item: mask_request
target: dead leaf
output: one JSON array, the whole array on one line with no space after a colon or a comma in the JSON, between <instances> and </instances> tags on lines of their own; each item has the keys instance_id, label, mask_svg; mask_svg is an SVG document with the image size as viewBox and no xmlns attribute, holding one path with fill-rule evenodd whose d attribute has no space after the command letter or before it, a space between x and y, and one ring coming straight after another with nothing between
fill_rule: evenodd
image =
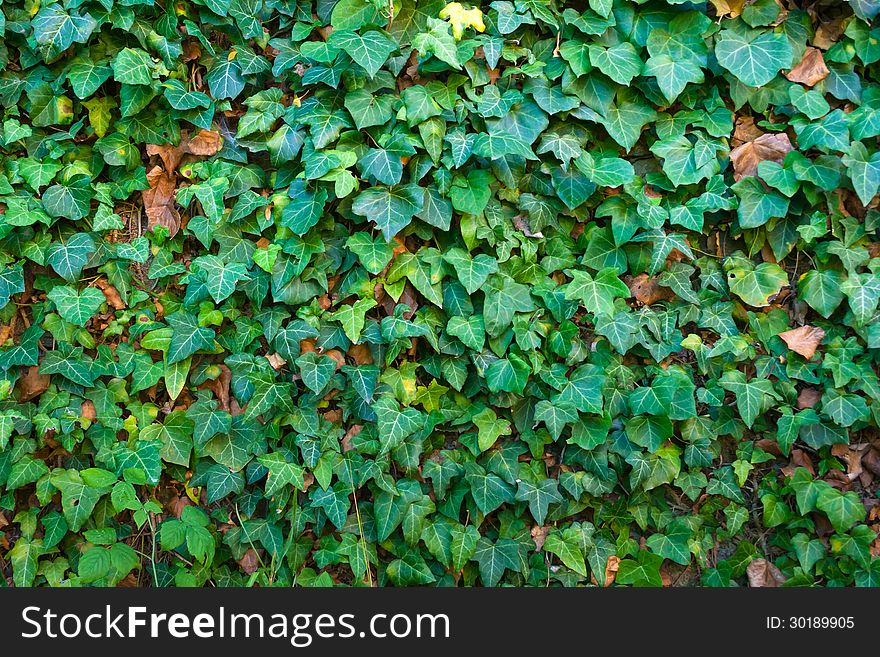
<instances>
[{"instance_id":1,"label":"dead leaf","mask_svg":"<svg viewBox=\"0 0 880 657\"><path fill-rule=\"evenodd\" d=\"M371 351L367 344L357 344L350 347L347 354L352 358L356 365L368 365L374 363Z\"/></svg>"},{"instance_id":2,"label":"dead leaf","mask_svg":"<svg viewBox=\"0 0 880 657\"><path fill-rule=\"evenodd\" d=\"M761 587L774 588L781 586L786 580L780 569L767 560L762 558L758 558L753 560L747 567L747 573L749 586L755 588Z\"/></svg>"},{"instance_id":3,"label":"dead leaf","mask_svg":"<svg viewBox=\"0 0 880 657\"><path fill-rule=\"evenodd\" d=\"M643 273L634 277L627 283L633 297L639 302L644 305L648 306L663 300L672 300L675 296L671 289L660 286L657 277L649 277L647 274Z\"/></svg>"},{"instance_id":4,"label":"dead leaf","mask_svg":"<svg viewBox=\"0 0 880 657\"><path fill-rule=\"evenodd\" d=\"M183 44L183 61L188 62L199 59L201 56L201 49L197 41L193 39L186 39Z\"/></svg>"},{"instance_id":5,"label":"dead leaf","mask_svg":"<svg viewBox=\"0 0 880 657\"><path fill-rule=\"evenodd\" d=\"M863 451L867 451L867 445L856 445L834 444L831 449L832 454L837 457L842 459L847 465L847 471L846 476L849 481L855 481L863 473L862 460L862 455Z\"/></svg>"},{"instance_id":6,"label":"dead leaf","mask_svg":"<svg viewBox=\"0 0 880 657\"><path fill-rule=\"evenodd\" d=\"M734 18L740 16L746 3L746 0L709 0L714 7L718 16Z\"/></svg>"},{"instance_id":7,"label":"dead leaf","mask_svg":"<svg viewBox=\"0 0 880 657\"><path fill-rule=\"evenodd\" d=\"M821 391L815 388L809 387L805 387L798 393L797 403L798 409L803 410L803 409L812 408L818 403L821 397Z\"/></svg>"},{"instance_id":8,"label":"dead leaf","mask_svg":"<svg viewBox=\"0 0 880 657\"><path fill-rule=\"evenodd\" d=\"M542 550L544 544L550 527L534 525L531 529L531 535L537 550L538 551Z\"/></svg>"},{"instance_id":9,"label":"dead leaf","mask_svg":"<svg viewBox=\"0 0 880 657\"><path fill-rule=\"evenodd\" d=\"M756 175L758 166L761 161L773 161L781 164L784 160L787 153L794 149L786 133L765 133L734 148L729 155L734 171L734 179L738 181L745 177Z\"/></svg>"},{"instance_id":10,"label":"dead leaf","mask_svg":"<svg viewBox=\"0 0 880 657\"><path fill-rule=\"evenodd\" d=\"M820 20L816 28L812 43L815 47L827 50L833 46L838 41L844 30L848 21L843 15L832 20L824 19Z\"/></svg>"},{"instance_id":11,"label":"dead leaf","mask_svg":"<svg viewBox=\"0 0 880 657\"><path fill-rule=\"evenodd\" d=\"M545 237L541 231L533 232L527 217L523 215L517 215L512 218L512 222L515 228L521 232L527 237L534 238L541 238Z\"/></svg>"},{"instance_id":12,"label":"dead leaf","mask_svg":"<svg viewBox=\"0 0 880 657\"><path fill-rule=\"evenodd\" d=\"M241 558L237 560L237 562L247 574L253 574L259 567L259 557L257 553L253 548L249 547Z\"/></svg>"},{"instance_id":13,"label":"dead leaf","mask_svg":"<svg viewBox=\"0 0 880 657\"><path fill-rule=\"evenodd\" d=\"M81 405L81 416L89 421L93 421L97 418L96 409L93 402L89 400L84 400Z\"/></svg>"},{"instance_id":14,"label":"dead leaf","mask_svg":"<svg viewBox=\"0 0 880 657\"><path fill-rule=\"evenodd\" d=\"M180 228L180 216L175 207L175 194L177 186L177 177L176 172L184 156L189 154L201 157L213 156L222 148L222 137L218 132L202 129L192 137L188 137L186 133L182 133L180 143L176 146L169 144L147 144L146 153L151 156L158 156L162 162L162 167L156 166L147 173L147 178L150 188L142 192L142 198L148 219L147 229L152 230L159 225L167 227L172 238Z\"/></svg>"},{"instance_id":15,"label":"dead leaf","mask_svg":"<svg viewBox=\"0 0 880 657\"><path fill-rule=\"evenodd\" d=\"M139 586L137 576L133 573L131 573L118 582L116 586L120 588L135 588Z\"/></svg>"},{"instance_id":16,"label":"dead leaf","mask_svg":"<svg viewBox=\"0 0 880 657\"><path fill-rule=\"evenodd\" d=\"M157 165L147 173L147 180L150 187L142 192L142 199L147 219L147 230L152 231L157 226L163 226L167 228L171 237L177 234L180 227L180 215L175 206L176 176L167 172Z\"/></svg>"},{"instance_id":17,"label":"dead leaf","mask_svg":"<svg viewBox=\"0 0 880 657\"><path fill-rule=\"evenodd\" d=\"M791 350L809 360L814 356L818 346L826 334L823 329L807 325L799 327L778 334L788 346Z\"/></svg>"},{"instance_id":18,"label":"dead leaf","mask_svg":"<svg viewBox=\"0 0 880 657\"><path fill-rule=\"evenodd\" d=\"M206 381L197 388L200 389L208 389L213 391L215 397L218 401L218 407L222 410L229 412L233 415L240 414L240 408L238 413L232 411L236 410L231 406L230 394L231 370L223 363L218 365L221 371L220 375L215 379Z\"/></svg>"},{"instance_id":19,"label":"dead leaf","mask_svg":"<svg viewBox=\"0 0 880 657\"><path fill-rule=\"evenodd\" d=\"M620 558L615 555L610 555L606 565L604 587L610 587L614 582L619 568Z\"/></svg>"},{"instance_id":20,"label":"dead leaf","mask_svg":"<svg viewBox=\"0 0 880 657\"><path fill-rule=\"evenodd\" d=\"M213 156L221 149L223 140L220 133L204 129L201 129L198 133L191 138L187 143L186 152L199 156Z\"/></svg>"},{"instance_id":21,"label":"dead leaf","mask_svg":"<svg viewBox=\"0 0 880 657\"><path fill-rule=\"evenodd\" d=\"M287 363L287 361L277 353L273 353L266 356L267 359L270 365L277 371L281 370Z\"/></svg>"},{"instance_id":22,"label":"dead leaf","mask_svg":"<svg viewBox=\"0 0 880 657\"><path fill-rule=\"evenodd\" d=\"M830 72L825 64L821 51L813 47L807 47L804 55L801 61L790 71L785 74L786 78L792 82L799 83L809 87L813 86L828 76Z\"/></svg>"},{"instance_id":23,"label":"dead leaf","mask_svg":"<svg viewBox=\"0 0 880 657\"><path fill-rule=\"evenodd\" d=\"M116 310L122 310L126 308L126 304L122 299L117 289L113 286L105 279L101 278L95 282L95 286L99 288L103 293L108 304Z\"/></svg>"},{"instance_id":24,"label":"dead leaf","mask_svg":"<svg viewBox=\"0 0 880 657\"><path fill-rule=\"evenodd\" d=\"M864 467L875 475L880 477L880 452L875 448L871 448L862 456L862 463Z\"/></svg>"},{"instance_id":25,"label":"dead leaf","mask_svg":"<svg viewBox=\"0 0 880 657\"><path fill-rule=\"evenodd\" d=\"M24 402L28 401L40 395L48 389L50 382L50 376L39 373L39 366L32 366L27 369L17 383L17 388L19 392L19 401Z\"/></svg>"},{"instance_id":26,"label":"dead leaf","mask_svg":"<svg viewBox=\"0 0 880 657\"><path fill-rule=\"evenodd\" d=\"M344 452L350 451L352 448L351 444L351 440L359 434L363 430L363 425L357 424L350 427L341 441L341 444Z\"/></svg>"},{"instance_id":27,"label":"dead leaf","mask_svg":"<svg viewBox=\"0 0 880 657\"><path fill-rule=\"evenodd\" d=\"M336 362L336 369L338 370L345 365L345 356L341 350L336 349L327 350L324 354L332 359Z\"/></svg>"},{"instance_id":28,"label":"dead leaf","mask_svg":"<svg viewBox=\"0 0 880 657\"><path fill-rule=\"evenodd\" d=\"M762 130L756 125L753 117L749 116L739 116L736 120L734 133L731 139L731 144L735 147L747 142L752 141L764 134ZM663 195L656 194L658 197Z\"/></svg>"}]
</instances>

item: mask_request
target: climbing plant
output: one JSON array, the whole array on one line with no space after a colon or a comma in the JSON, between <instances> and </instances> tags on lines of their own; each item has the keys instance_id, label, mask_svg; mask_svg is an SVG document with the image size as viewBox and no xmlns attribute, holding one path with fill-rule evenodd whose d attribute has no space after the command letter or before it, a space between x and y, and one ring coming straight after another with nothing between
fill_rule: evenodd
<instances>
[{"instance_id":1,"label":"climbing plant","mask_svg":"<svg viewBox=\"0 0 880 657\"><path fill-rule=\"evenodd\" d=\"M880 584L880 434L880 236L879 1L500 0L467 4L430 0L2 0L0 24L0 583L18 586L529 585L733 586Z\"/></svg>"}]
</instances>

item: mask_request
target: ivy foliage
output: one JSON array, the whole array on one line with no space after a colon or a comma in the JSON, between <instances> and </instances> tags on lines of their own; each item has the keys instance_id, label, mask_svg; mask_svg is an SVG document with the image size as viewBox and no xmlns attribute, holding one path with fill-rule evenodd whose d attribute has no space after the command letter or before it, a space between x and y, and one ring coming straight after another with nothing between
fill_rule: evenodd
<instances>
[{"instance_id":1,"label":"ivy foliage","mask_svg":"<svg viewBox=\"0 0 880 657\"><path fill-rule=\"evenodd\" d=\"M505 0L468 4L438 0L3 0L0 10L0 581L18 585L612 585L878 585L879 290L880 36L878 0L844 2L559 0Z\"/></svg>"}]
</instances>

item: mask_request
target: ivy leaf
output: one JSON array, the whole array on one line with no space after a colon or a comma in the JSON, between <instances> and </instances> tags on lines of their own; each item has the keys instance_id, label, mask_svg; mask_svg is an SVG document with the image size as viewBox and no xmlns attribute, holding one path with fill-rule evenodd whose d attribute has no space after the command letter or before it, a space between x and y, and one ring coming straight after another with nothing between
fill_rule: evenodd
<instances>
[{"instance_id":1,"label":"ivy leaf","mask_svg":"<svg viewBox=\"0 0 880 657\"><path fill-rule=\"evenodd\" d=\"M430 53L438 59L457 69L461 69L461 63L458 56L457 45L451 33L449 24L441 20L429 17L427 21L428 31L419 33L413 37L412 45L423 57Z\"/></svg>"},{"instance_id":2,"label":"ivy leaf","mask_svg":"<svg viewBox=\"0 0 880 657\"><path fill-rule=\"evenodd\" d=\"M166 356L168 365L182 361L201 349L208 350L213 350L215 333L210 329L199 325L198 318L192 313L184 310L180 310L166 317L166 321L173 331Z\"/></svg>"},{"instance_id":3,"label":"ivy leaf","mask_svg":"<svg viewBox=\"0 0 880 657\"><path fill-rule=\"evenodd\" d=\"M381 230L387 242L391 241L395 235L410 224L414 215L422 209L424 198L421 188L413 184L407 184L393 187L372 187L360 192L353 202L352 209L355 213L369 219Z\"/></svg>"},{"instance_id":4,"label":"ivy leaf","mask_svg":"<svg viewBox=\"0 0 880 657\"><path fill-rule=\"evenodd\" d=\"M477 443L481 452L488 450L496 442L498 438L504 435L510 435L511 431L511 427L509 422L503 419L498 418L495 412L491 408L487 408L482 411L473 417L473 421L478 430L478 438Z\"/></svg>"},{"instance_id":5,"label":"ivy leaf","mask_svg":"<svg viewBox=\"0 0 880 657\"><path fill-rule=\"evenodd\" d=\"M162 84L164 91L164 95L173 109L184 111L211 107L211 100L209 96L201 92L188 90L179 80L173 79L169 79Z\"/></svg>"},{"instance_id":6,"label":"ivy leaf","mask_svg":"<svg viewBox=\"0 0 880 657\"><path fill-rule=\"evenodd\" d=\"M21 263L7 268L0 269L0 308L6 306L13 295L25 291L24 275Z\"/></svg>"},{"instance_id":7,"label":"ivy leaf","mask_svg":"<svg viewBox=\"0 0 880 657\"><path fill-rule=\"evenodd\" d=\"M113 59L111 63L114 79L123 84L138 85L151 85L153 81L153 73L155 69L154 62L147 52L138 48L123 48Z\"/></svg>"},{"instance_id":8,"label":"ivy leaf","mask_svg":"<svg viewBox=\"0 0 880 657\"><path fill-rule=\"evenodd\" d=\"M59 3L41 7L31 21L34 31L34 39L41 48L44 58L48 62L55 59L75 43L86 43L98 25L97 21L89 14L82 15L65 11Z\"/></svg>"},{"instance_id":9,"label":"ivy leaf","mask_svg":"<svg viewBox=\"0 0 880 657\"><path fill-rule=\"evenodd\" d=\"M274 496L286 486L291 486L297 490L305 490L304 469L297 464L288 462L282 453L277 452L258 456L257 461L269 471L265 492L266 496L270 498Z\"/></svg>"},{"instance_id":10,"label":"ivy leaf","mask_svg":"<svg viewBox=\"0 0 880 657\"><path fill-rule=\"evenodd\" d=\"M91 201L93 196L89 177L82 175L75 175L68 182L53 184L44 191L42 199L43 205L47 213L53 217L64 217L74 221L81 219L89 214Z\"/></svg>"},{"instance_id":11,"label":"ivy leaf","mask_svg":"<svg viewBox=\"0 0 880 657\"><path fill-rule=\"evenodd\" d=\"M372 407L378 418L378 434L383 452L387 452L401 444L407 437L420 430L424 425L424 418L420 412L412 408L405 408L401 410L399 404L393 397L383 396L373 403Z\"/></svg>"},{"instance_id":12,"label":"ivy leaf","mask_svg":"<svg viewBox=\"0 0 880 657\"><path fill-rule=\"evenodd\" d=\"M519 569L519 553L517 545L512 539L506 538L498 539L495 543L482 536L477 543L476 549L472 560L477 561L481 578L485 587L492 587L496 586L507 569L515 571Z\"/></svg>"},{"instance_id":13,"label":"ivy leaf","mask_svg":"<svg viewBox=\"0 0 880 657\"><path fill-rule=\"evenodd\" d=\"M47 296L56 306L61 316L67 321L82 327L98 310L106 301L102 292L95 288L86 288L80 293L70 286L62 285L53 288Z\"/></svg>"},{"instance_id":14,"label":"ivy leaf","mask_svg":"<svg viewBox=\"0 0 880 657\"><path fill-rule=\"evenodd\" d=\"M377 305L375 299L360 299L353 304L342 306L330 316L330 319L338 322L342 325L346 335L353 343L358 343L365 324L365 319L366 313Z\"/></svg>"},{"instance_id":15,"label":"ivy leaf","mask_svg":"<svg viewBox=\"0 0 880 657\"><path fill-rule=\"evenodd\" d=\"M460 281L469 294L473 294L482 287L490 275L498 271L498 262L486 254L479 254L473 257L462 249L453 247L444 253L443 259L453 266Z\"/></svg>"},{"instance_id":16,"label":"ivy leaf","mask_svg":"<svg viewBox=\"0 0 880 657\"><path fill-rule=\"evenodd\" d=\"M788 276L784 270L776 264L768 263L761 263L752 269L742 268L731 269L728 273L728 284L731 292L737 295L748 305L756 307L762 307L770 304L770 299L779 293L782 287L788 284Z\"/></svg>"},{"instance_id":17,"label":"ivy leaf","mask_svg":"<svg viewBox=\"0 0 880 657\"><path fill-rule=\"evenodd\" d=\"M589 56L591 64L616 82L625 86L629 86L633 78L637 76L642 72L643 64L635 47L630 42L624 42L608 47L595 44L589 45Z\"/></svg>"},{"instance_id":18,"label":"ivy leaf","mask_svg":"<svg viewBox=\"0 0 880 657\"><path fill-rule=\"evenodd\" d=\"M667 101L673 103L685 89L689 83L701 84L704 80L704 74L699 65L693 61L688 59L677 60L668 54L660 54L649 57L644 68L644 74L655 78L660 89Z\"/></svg>"},{"instance_id":19,"label":"ivy leaf","mask_svg":"<svg viewBox=\"0 0 880 657\"><path fill-rule=\"evenodd\" d=\"M373 274L377 274L383 270L391 260L393 256L393 248L388 243L379 239L374 239L368 234L361 231L350 236L346 241L346 245L351 251L357 255L361 263L367 271Z\"/></svg>"},{"instance_id":20,"label":"ivy leaf","mask_svg":"<svg viewBox=\"0 0 880 657\"><path fill-rule=\"evenodd\" d=\"M447 324L446 331L451 335L459 339L466 346L476 351L481 351L485 342L485 327L482 315L473 315L469 317L457 316L450 318Z\"/></svg>"},{"instance_id":21,"label":"ivy leaf","mask_svg":"<svg viewBox=\"0 0 880 657\"><path fill-rule=\"evenodd\" d=\"M816 500L816 507L826 515L836 531L842 533L850 529L854 523L863 521L866 515L866 511L857 493L850 491L845 493L828 486L822 486Z\"/></svg>"},{"instance_id":22,"label":"ivy leaf","mask_svg":"<svg viewBox=\"0 0 880 657\"><path fill-rule=\"evenodd\" d=\"M80 472L73 470L56 470L51 475L50 480L53 486L61 491L61 501L63 514L71 531L78 532L88 520L101 497L110 491L109 487L102 487L94 488L83 481Z\"/></svg>"},{"instance_id":23,"label":"ivy leaf","mask_svg":"<svg viewBox=\"0 0 880 657\"><path fill-rule=\"evenodd\" d=\"M529 510L538 525L543 525L550 504L563 502L562 496L558 491L557 481L553 479L543 479L537 484L523 480L519 482L516 494L516 500L527 501L529 505Z\"/></svg>"},{"instance_id":24,"label":"ivy leaf","mask_svg":"<svg viewBox=\"0 0 880 657\"><path fill-rule=\"evenodd\" d=\"M304 353L295 360L301 376L303 382L313 393L318 394L324 390L336 370L337 366L336 362L328 356L311 351Z\"/></svg>"},{"instance_id":25,"label":"ivy leaf","mask_svg":"<svg viewBox=\"0 0 880 657\"><path fill-rule=\"evenodd\" d=\"M161 424L151 424L143 429L139 437L144 440L158 440L162 442L161 456L164 461L184 466L189 466L193 445L193 435L195 424L184 411L172 411Z\"/></svg>"},{"instance_id":26,"label":"ivy leaf","mask_svg":"<svg viewBox=\"0 0 880 657\"><path fill-rule=\"evenodd\" d=\"M54 242L50 244L47 251L46 260L53 270L69 282L75 282L81 273L83 268L88 261L89 256L96 250L95 242L88 233L76 233L65 242Z\"/></svg>"},{"instance_id":27,"label":"ivy leaf","mask_svg":"<svg viewBox=\"0 0 880 657\"><path fill-rule=\"evenodd\" d=\"M842 158L843 165L847 166L849 175L855 190L863 204L867 206L880 188L880 151L869 156L867 149L862 142L855 141L851 144L849 153Z\"/></svg>"},{"instance_id":28,"label":"ivy leaf","mask_svg":"<svg viewBox=\"0 0 880 657\"><path fill-rule=\"evenodd\" d=\"M612 314L614 310L614 299L618 297L627 297L631 294L629 288L619 279L617 270L610 267L605 267L596 274L595 278L586 272L577 270L566 271L572 278L571 282L566 286L565 295L566 299L580 301L587 311L597 315L605 315Z\"/></svg>"},{"instance_id":29,"label":"ivy leaf","mask_svg":"<svg viewBox=\"0 0 880 657\"><path fill-rule=\"evenodd\" d=\"M398 49L398 44L384 33L378 30L374 30L358 33L351 30L335 30L327 41L329 45L344 51L358 64L366 70L370 78L374 78L390 55Z\"/></svg>"},{"instance_id":30,"label":"ivy leaf","mask_svg":"<svg viewBox=\"0 0 880 657\"><path fill-rule=\"evenodd\" d=\"M241 281L248 281L250 277L245 266L240 263L232 262L226 263L217 256L207 255L193 259L192 265L205 273L206 288L214 301L220 303L229 297L235 290L237 284Z\"/></svg>"},{"instance_id":31,"label":"ivy leaf","mask_svg":"<svg viewBox=\"0 0 880 657\"><path fill-rule=\"evenodd\" d=\"M797 285L798 294L807 304L818 312L827 320L844 299L843 285L845 278L842 272L830 269L811 269L801 276Z\"/></svg>"},{"instance_id":32,"label":"ivy leaf","mask_svg":"<svg viewBox=\"0 0 880 657\"><path fill-rule=\"evenodd\" d=\"M757 379L747 380L745 374L737 370L728 370L721 376L720 383L723 388L734 393L740 414L747 427L751 428L757 418L770 408L774 400L779 400L780 396L774 390L772 382L766 379Z\"/></svg>"},{"instance_id":33,"label":"ivy leaf","mask_svg":"<svg viewBox=\"0 0 880 657\"><path fill-rule=\"evenodd\" d=\"M209 70L205 79L208 84L211 95L215 100L234 99L238 97L246 86L240 63L234 59L227 59L216 64Z\"/></svg>"},{"instance_id":34,"label":"ivy leaf","mask_svg":"<svg viewBox=\"0 0 880 657\"><path fill-rule=\"evenodd\" d=\"M732 73L744 84L751 87L761 87L770 82L781 69L791 69L793 62L793 51L790 43L784 35L770 31L758 30L745 30L723 29L716 38L715 53L720 65Z\"/></svg>"},{"instance_id":35,"label":"ivy leaf","mask_svg":"<svg viewBox=\"0 0 880 657\"><path fill-rule=\"evenodd\" d=\"M756 228L765 224L772 218L785 217L789 207L789 199L774 190L766 188L760 180L749 175L730 187L739 197L738 215L740 226L745 229Z\"/></svg>"}]
</instances>

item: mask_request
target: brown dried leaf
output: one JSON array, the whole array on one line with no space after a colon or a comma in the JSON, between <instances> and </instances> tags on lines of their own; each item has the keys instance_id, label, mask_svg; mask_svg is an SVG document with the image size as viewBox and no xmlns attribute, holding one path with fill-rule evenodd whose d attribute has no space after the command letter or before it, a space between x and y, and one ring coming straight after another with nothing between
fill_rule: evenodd
<instances>
[{"instance_id":1,"label":"brown dried leaf","mask_svg":"<svg viewBox=\"0 0 880 657\"><path fill-rule=\"evenodd\" d=\"M157 226L165 226L169 231L169 235L173 237L178 231L180 227L180 215L175 207L176 177L157 165L147 173L147 178L150 188L142 192L142 199L147 217L147 230L152 230Z\"/></svg>"},{"instance_id":2,"label":"brown dried leaf","mask_svg":"<svg viewBox=\"0 0 880 657\"><path fill-rule=\"evenodd\" d=\"M875 475L880 476L880 452L875 448L871 448L862 456L862 463L864 467Z\"/></svg>"},{"instance_id":3,"label":"brown dried leaf","mask_svg":"<svg viewBox=\"0 0 880 657\"><path fill-rule=\"evenodd\" d=\"M536 525L532 527L530 532L537 551L541 551L545 542L549 529L549 527Z\"/></svg>"},{"instance_id":4,"label":"brown dried leaf","mask_svg":"<svg viewBox=\"0 0 880 657\"><path fill-rule=\"evenodd\" d=\"M797 403L798 409L803 410L803 409L812 408L818 403L821 398L821 391L815 388L809 387L805 387L798 393Z\"/></svg>"},{"instance_id":5,"label":"brown dried leaf","mask_svg":"<svg viewBox=\"0 0 880 657\"><path fill-rule=\"evenodd\" d=\"M266 356L269 363L276 371L278 371L287 364L287 361L277 353L273 353Z\"/></svg>"},{"instance_id":6,"label":"brown dried leaf","mask_svg":"<svg viewBox=\"0 0 880 657\"><path fill-rule=\"evenodd\" d=\"M832 20L822 19L817 26L812 42L813 46L826 50L832 47L838 41L846 26L845 17L841 16Z\"/></svg>"},{"instance_id":7,"label":"brown dried leaf","mask_svg":"<svg viewBox=\"0 0 880 657\"><path fill-rule=\"evenodd\" d=\"M342 447L344 452L350 451L352 448L351 444L351 440L359 434L363 430L363 425L355 424L350 427L344 436L341 442Z\"/></svg>"},{"instance_id":8,"label":"brown dried leaf","mask_svg":"<svg viewBox=\"0 0 880 657\"><path fill-rule=\"evenodd\" d=\"M247 574L253 574L259 567L259 557L256 551L252 548L248 548L244 554L237 562Z\"/></svg>"},{"instance_id":9,"label":"brown dried leaf","mask_svg":"<svg viewBox=\"0 0 880 657\"><path fill-rule=\"evenodd\" d=\"M116 310L121 310L126 308L126 304L122 299L117 289L113 286L105 279L101 278L95 282L95 286L99 288L103 293L108 304Z\"/></svg>"},{"instance_id":10,"label":"brown dried leaf","mask_svg":"<svg viewBox=\"0 0 880 657\"><path fill-rule=\"evenodd\" d=\"M545 237L541 231L533 232L527 217L523 215L517 215L512 218L512 222L515 229L523 233L526 237L535 238L541 238Z\"/></svg>"},{"instance_id":11,"label":"brown dried leaf","mask_svg":"<svg viewBox=\"0 0 880 657\"><path fill-rule=\"evenodd\" d=\"M738 146L731 151L730 157L734 172L734 179L738 181L745 177L756 175L758 166L761 161L770 160L781 164L786 156L793 148L788 135L784 133L767 133L759 136Z\"/></svg>"},{"instance_id":12,"label":"brown dried leaf","mask_svg":"<svg viewBox=\"0 0 880 657\"><path fill-rule=\"evenodd\" d=\"M791 350L809 360L814 356L817 349L825 334L824 330L820 328L806 325L778 334L788 346Z\"/></svg>"},{"instance_id":13,"label":"brown dried leaf","mask_svg":"<svg viewBox=\"0 0 880 657\"><path fill-rule=\"evenodd\" d=\"M38 366L32 366L27 369L24 374L17 383L17 388L19 392L19 402L25 402L40 395L48 389L50 382L50 375L40 374Z\"/></svg>"},{"instance_id":14,"label":"brown dried leaf","mask_svg":"<svg viewBox=\"0 0 880 657\"><path fill-rule=\"evenodd\" d=\"M763 134L762 130L755 125L754 117L749 116L739 116L736 120L734 133L731 139L731 145L735 147L747 142L755 140ZM663 194L657 194L659 197Z\"/></svg>"},{"instance_id":15,"label":"brown dried leaf","mask_svg":"<svg viewBox=\"0 0 880 657\"><path fill-rule=\"evenodd\" d=\"M186 142L186 152L199 156L214 156L222 147L222 138L220 133L204 129L201 130Z\"/></svg>"},{"instance_id":16,"label":"brown dried leaf","mask_svg":"<svg viewBox=\"0 0 880 657\"><path fill-rule=\"evenodd\" d=\"M827 77L830 72L825 63L821 52L818 48L808 47L801 61L792 70L785 74L786 78L793 82L802 84L806 86L811 87Z\"/></svg>"},{"instance_id":17,"label":"brown dried leaf","mask_svg":"<svg viewBox=\"0 0 880 657\"><path fill-rule=\"evenodd\" d=\"M146 144L146 151L148 156L158 156L161 160L165 171L171 173L175 172L183 156L186 152L182 141L181 145L175 146L171 144Z\"/></svg>"},{"instance_id":18,"label":"brown dried leaf","mask_svg":"<svg viewBox=\"0 0 880 657\"><path fill-rule=\"evenodd\" d=\"M833 455L843 460L847 466L847 471L846 475L849 481L855 481L863 473L862 460L862 454L866 449L867 445L851 445L837 444L832 446L831 451Z\"/></svg>"},{"instance_id":19,"label":"brown dried leaf","mask_svg":"<svg viewBox=\"0 0 880 657\"><path fill-rule=\"evenodd\" d=\"M620 558L615 555L610 555L608 559L606 566L604 587L610 587L614 582L619 568Z\"/></svg>"},{"instance_id":20,"label":"brown dried leaf","mask_svg":"<svg viewBox=\"0 0 880 657\"><path fill-rule=\"evenodd\" d=\"M758 558L753 560L747 567L748 582L750 587L762 587L775 588L781 586L786 580L780 569L767 560L762 558Z\"/></svg>"},{"instance_id":21,"label":"brown dried leaf","mask_svg":"<svg viewBox=\"0 0 880 657\"><path fill-rule=\"evenodd\" d=\"M671 289L660 286L657 277L649 277L647 274L643 273L634 277L627 283L633 297L639 302L644 305L651 305L659 301L673 299L675 296Z\"/></svg>"},{"instance_id":22,"label":"brown dried leaf","mask_svg":"<svg viewBox=\"0 0 880 657\"><path fill-rule=\"evenodd\" d=\"M93 421L97 418L96 409L93 402L89 400L84 400L81 405L81 416L89 421Z\"/></svg>"},{"instance_id":23,"label":"brown dried leaf","mask_svg":"<svg viewBox=\"0 0 880 657\"><path fill-rule=\"evenodd\" d=\"M336 349L326 350L325 355L336 361L336 370L340 369L341 367L345 365L345 354L340 350Z\"/></svg>"},{"instance_id":24,"label":"brown dried leaf","mask_svg":"<svg viewBox=\"0 0 880 657\"><path fill-rule=\"evenodd\" d=\"M373 364L373 358L369 346L366 344L360 344L356 345L352 345L348 350L348 354L357 365L364 365Z\"/></svg>"}]
</instances>

